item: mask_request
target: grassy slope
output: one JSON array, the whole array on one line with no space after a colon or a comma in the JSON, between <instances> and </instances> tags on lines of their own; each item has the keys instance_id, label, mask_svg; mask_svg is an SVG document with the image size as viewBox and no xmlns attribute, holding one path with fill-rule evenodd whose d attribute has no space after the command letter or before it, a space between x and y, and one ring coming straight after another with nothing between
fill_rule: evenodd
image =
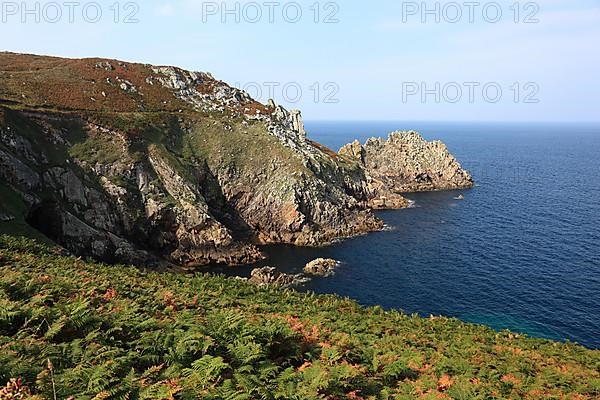
<instances>
[{"instance_id":1,"label":"grassy slope","mask_svg":"<svg viewBox=\"0 0 600 400\"><path fill-rule=\"evenodd\" d=\"M53 398L52 377L58 398L123 398L302 399L419 398L492 399L496 398L597 399L600 395L600 353L574 345L533 339L444 318L424 319L374 308L363 308L348 299L269 289L259 289L238 281L200 275L195 277L150 273L131 268L104 266L61 255L29 240L0 237L0 384L20 376L33 392L44 398Z\"/></svg>"}]
</instances>

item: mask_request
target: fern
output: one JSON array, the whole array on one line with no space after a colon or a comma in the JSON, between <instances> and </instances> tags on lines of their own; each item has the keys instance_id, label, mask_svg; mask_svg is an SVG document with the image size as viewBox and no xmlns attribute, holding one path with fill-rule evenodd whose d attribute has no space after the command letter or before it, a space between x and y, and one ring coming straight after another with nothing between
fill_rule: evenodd
<instances>
[{"instance_id":1,"label":"fern","mask_svg":"<svg viewBox=\"0 0 600 400\"><path fill-rule=\"evenodd\" d=\"M202 382L205 384L215 381L220 378L222 373L229 368L229 364L225 363L222 357L214 357L210 355L206 355L192 363L192 368L183 369L184 376L194 378L199 378L198 382Z\"/></svg>"},{"instance_id":2,"label":"fern","mask_svg":"<svg viewBox=\"0 0 600 400\"><path fill-rule=\"evenodd\" d=\"M52 399L56 388L57 398L108 399L277 399L285 400L330 399L407 399L438 394L458 398L519 398L538 391L548 398L596 399L600 394L600 354L575 345L536 340L444 318L428 319L372 308L363 308L348 299L282 290L260 289L235 280L206 275L190 276L151 273L128 267L110 267L56 255L30 241L1 237L0 242L0 385L18 376L41 398ZM163 293L171 292L178 311L165 308ZM47 368L47 359L53 360L52 374Z\"/></svg>"}]
</instances>

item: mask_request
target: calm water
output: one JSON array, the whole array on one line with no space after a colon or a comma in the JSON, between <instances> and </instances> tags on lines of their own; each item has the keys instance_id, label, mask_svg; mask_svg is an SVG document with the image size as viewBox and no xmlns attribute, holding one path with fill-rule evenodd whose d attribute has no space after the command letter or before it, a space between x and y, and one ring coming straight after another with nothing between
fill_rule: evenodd
<instances>
[{"instance_id":1,"label":"calm water","mask_svg":"<svg viewBox=\"0 0 600 400\"><path fill-rule=\"evenodd\" d=\"M486 324L498 329L506 328L540 337L574 341L589 347L600 348L600 125L475 124L436 123L321 123L307 123L310 136L335 150L355 138L362 141L371 136L385 136L394 129L412 129L420 131L426 138L442 140L474 176L478 187L469 191L411 194L406 196L416 202L416 208L380 213L390 230L346 241L324 249L306 249L272 245L265 250L270 257L266 264L274 265L288 272L299 272L305 263L317 257L330 257L344 262L334 277L316 279L301 289L348 296L366 305L380 305L413 313L454 316L466 321ZM461 193L465 195L465 201L454 200ZM249 274L249 268L236 273Z\"/></svg>"}]
</instances>

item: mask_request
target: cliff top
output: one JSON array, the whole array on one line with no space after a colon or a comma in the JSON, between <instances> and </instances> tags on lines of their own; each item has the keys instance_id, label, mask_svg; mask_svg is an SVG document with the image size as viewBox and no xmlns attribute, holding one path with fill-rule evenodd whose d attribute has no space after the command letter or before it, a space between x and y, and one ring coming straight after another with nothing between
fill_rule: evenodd
<instances>
[{"instance_id":1,"label":"cliff top","mask_svg":"<svg viewBox=\"0 0 600 400\"><path fill-rule=\"evenodd\" d=\"M119 112L144 112L225 111L240 112L250 115L267 114L267 107L251 99L247 94L213 78L209 73L191 72L176 67L151 65L98 58L74 59L0 52L0 102L28 107L65 110Z\"/></svg>"}]
</instances>

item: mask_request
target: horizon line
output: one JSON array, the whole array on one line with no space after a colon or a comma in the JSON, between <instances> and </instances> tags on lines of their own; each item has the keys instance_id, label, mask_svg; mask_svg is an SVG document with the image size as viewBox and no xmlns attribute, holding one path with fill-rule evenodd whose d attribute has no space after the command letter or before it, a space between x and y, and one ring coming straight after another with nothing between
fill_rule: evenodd
<instances>
[{"instance_id":1,"label":"horizon line","mask_svg":"<svg viewBox=\"0 0 600 400\"><path fill-rule=\"evenodd\" d=\"M361 122L396 123L400 122L421 123L488 123L511 124L600 124L600 120L522 120L524 121L518 120L438 120L430 119L432 120L416 119L413 120L409 119L345 119L341 118L337 119L308 119L304 118L304 123L319 122Z\"/></svg>"}]
</instances>

